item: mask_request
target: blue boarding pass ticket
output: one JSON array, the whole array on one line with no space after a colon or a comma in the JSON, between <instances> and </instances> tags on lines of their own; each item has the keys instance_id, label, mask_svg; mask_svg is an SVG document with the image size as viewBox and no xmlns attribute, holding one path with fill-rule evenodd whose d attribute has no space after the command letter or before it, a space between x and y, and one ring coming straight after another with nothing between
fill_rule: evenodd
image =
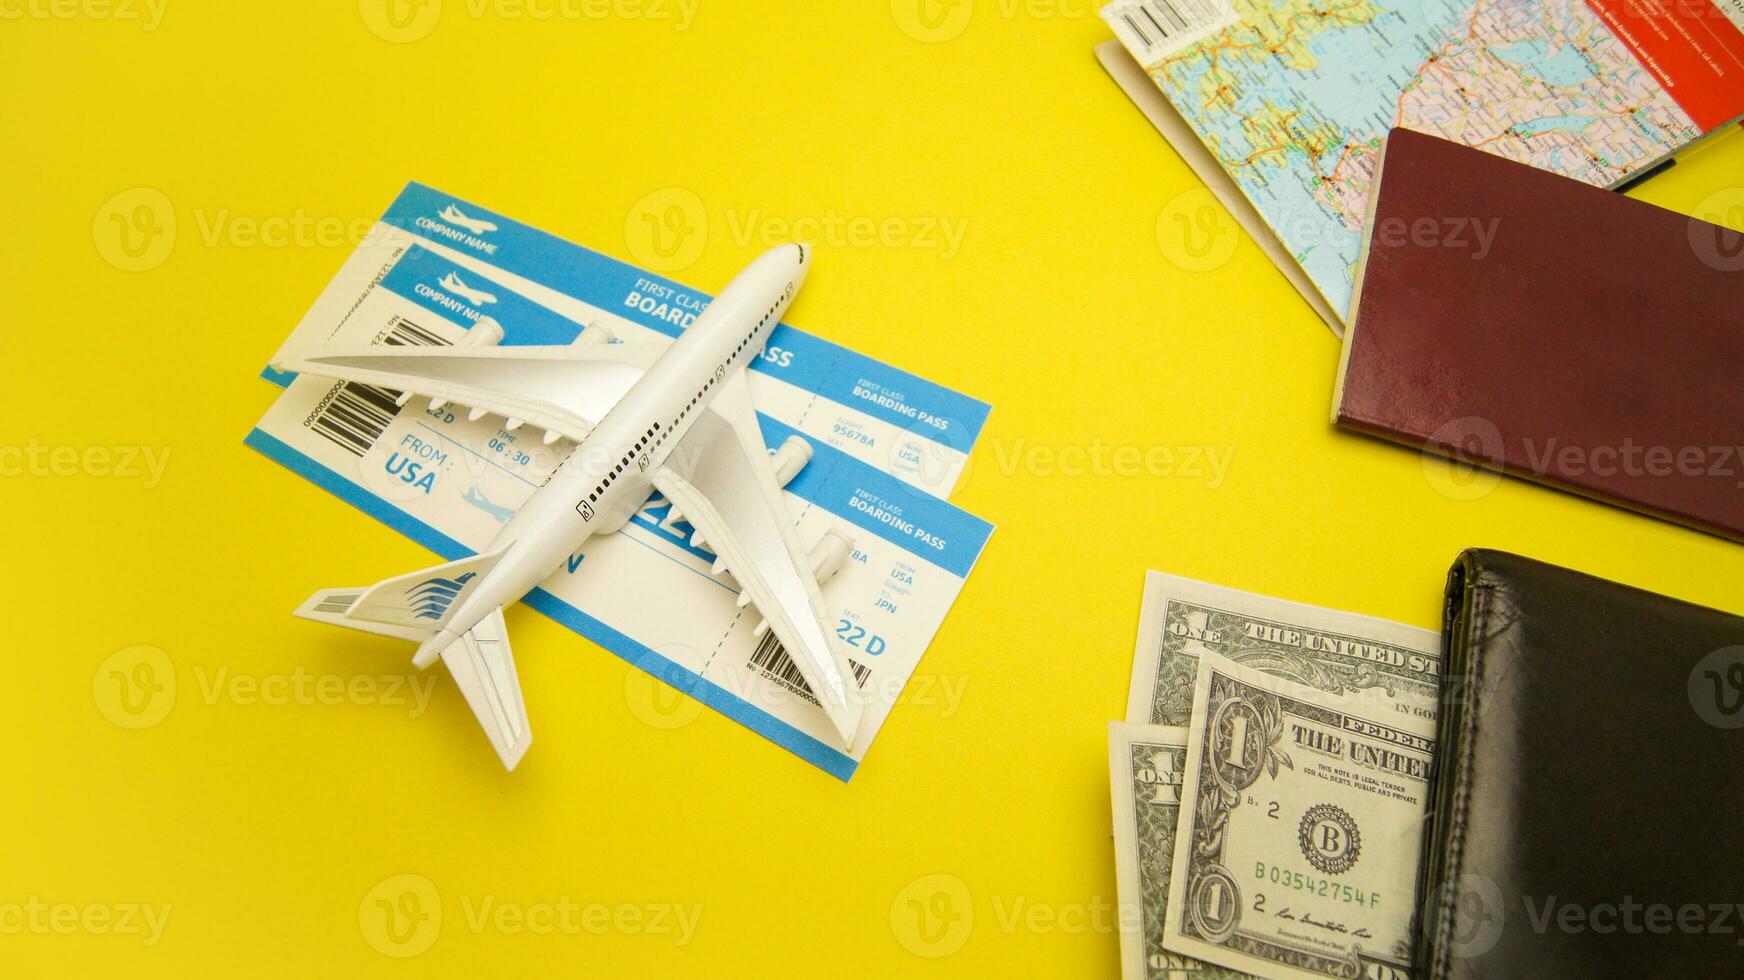
<instances>
[{"instance_id":1,"label":"blue boarding pass ticket","mask_svg":"<svg viewBox=\"0 0 1744 980\"><path fill-rule=\"evenodd\" d=\"M710 296L414 182L401 193L283 345L280 355L333 343L370 343L384 326L359 308L380 285L411 300L425 312L466 327L482 316L493 316L505 329L504 345L566 344L586 325L604 323L623 342L676 337L702 311ZM747 377L757 406L775 417L788 419L807 435L944 498L953 490L990 411L989 405L783 324L774 332L762 357L751 366ZM283 385L290 380L268 369L262 375Z\"/></svg>"},{"instance_id":2,"label":"blue boarding pass ticket","mask_svg":"<svg viewBox=\"0 0 1744 980\"><path fill-rule=\"evenodd\" d=\"M845 781L850 778L901 695L992 532L992 526L944 501L987 417L987 405L783 325L749 375L766 441L773 449L796 434L812 444L813 458L786 488L787 504L805 543L833 532L853 543L849 560L821 590L851 660L867 716L854 752L845 752L793 662L768 631L756 637L756 607L738 608L732 582L709 574L714 555L689 543L691 528L654 497L620 532L593 538L526 598L527 604ZM505 345L569 343L584 326L603 326L625 341L681 333L707 296L413 184L353 254L292 334L281 354L336 344L453 344L485 315L503 327ZM568 451L567 440L545 445L536 429L505 430L500 416L468 421L466 407L431 408L427 398L396 406L392 392L323 378L285 376L269 369L262 375L285 389L246 439L250 445L450 560L480 550ZM405 571L362 564L350 576L361 584ZM458 251L454 230L495 248ZM643 301L658 294L679 317Z\"/></svg>"}]
</instances>

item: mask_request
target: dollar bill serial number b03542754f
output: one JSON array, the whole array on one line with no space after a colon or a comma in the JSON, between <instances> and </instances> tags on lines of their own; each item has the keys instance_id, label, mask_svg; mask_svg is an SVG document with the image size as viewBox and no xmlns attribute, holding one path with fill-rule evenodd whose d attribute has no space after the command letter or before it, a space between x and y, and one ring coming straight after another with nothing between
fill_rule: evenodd
<instances>
[{"instance_id":1,"label":"dollar bill serial number b03542754f","mask_svg":"<svg viewBox=\"0 0 1744 980\"><path fill-rule=\"evenodd\" d=\"M1382 894L1378 891L1360 889L1316 875L1277 866L1261 861L1255 863L1255 878L1284 888L1365 908L1378 908L1382 902Z\"/></svg>"}]
</instances>

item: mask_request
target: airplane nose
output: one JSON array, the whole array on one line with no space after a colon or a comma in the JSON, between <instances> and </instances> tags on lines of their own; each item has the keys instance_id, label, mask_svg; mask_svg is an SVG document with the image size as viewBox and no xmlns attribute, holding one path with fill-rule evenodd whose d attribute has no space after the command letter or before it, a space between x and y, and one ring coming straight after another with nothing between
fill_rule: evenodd
<instances>
[{"instance_id":1,"label":"airplane nose","mask_svg":"<svg viewBox=\"0 0 1744 980\"><path fill-rule=\"evenodd\" d=\"M783 261L789 268L788 274L796 288L803 285L813 257L813 249L797 242L779 248Z\"/></svg>"}]
</instances>

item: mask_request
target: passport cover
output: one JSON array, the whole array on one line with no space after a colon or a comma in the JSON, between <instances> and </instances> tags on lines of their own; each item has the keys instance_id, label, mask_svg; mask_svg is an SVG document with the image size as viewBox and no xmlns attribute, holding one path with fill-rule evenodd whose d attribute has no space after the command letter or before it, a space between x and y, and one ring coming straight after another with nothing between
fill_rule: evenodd
<instances>
[{"instance_id":1,"label":"passport cover","mask_svg":"<svg viewBox=\"0 0 1744 980\"><path fill-rule=\"evenodd\" d=\"M1461 555L1449 574L1444 622L1445 656L1435 772L1419 879L1420 925L1413 975L1420 980L1473 980L1491 977L1737 977L1744 935L1744 718L1744 619L1506 553L1473 549Z\"/></svg>"},{"instance_id":2,"label":"passport cover","mask_svg":"<svg viewBox=\"0 0 1744 980\"><path fill-rule=\"evenodd\" d=\"M1506 472L1738 540L1744 540L1744 346L1744 234L1420 133L1395 128L1386 140L1334 401L1336 424Z\"/></svg>"}]
</instances>

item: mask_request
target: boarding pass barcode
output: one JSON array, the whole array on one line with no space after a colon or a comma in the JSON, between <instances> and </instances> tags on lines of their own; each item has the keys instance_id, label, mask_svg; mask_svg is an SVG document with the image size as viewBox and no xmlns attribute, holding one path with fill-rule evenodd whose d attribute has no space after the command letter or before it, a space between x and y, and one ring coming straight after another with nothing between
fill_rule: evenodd
<instances>
[{"instance_id":1,"label":"boarding pass barcode","mask_svg":"<svg viewBox=\"0 0 1744 980\"><path fill-rule=\"evenodd\" d=\"M758 643L750 662L751 666L764 676L814 704L818 704L817 698L805 680L799 668L772 632L766 632ZM858 685L863 687L871 672L870 668L850 659L848 662Z\"/></svg>"},{"instance_id":2,"label":"boarding pass barcode","mask_svg":"<svg viewBox=\"0 0 1744 980\"><path fill-rule=\"evenodd\" d=\"M375 444L397 413L401 393L380 387L353 382L342 382L333 387L308 424L319 434L348 452L361 457ZM409 320L396 315L379 342L391 346L447 346L450 342Z\"/></svg>"},{"instance_id":3,"label":"boarding pass barcode","mask_svg":"<svg viewBox=\"0 0 1744 980\"><path fill-rule=\"evenodd\" d=\"M1230 0L1115 0L1101 9L1101 15L1135 59L1148 68L1162 58L1177 52L1218 30L1237 22L1239 18Z\"/></svg>"}]
</instances>

